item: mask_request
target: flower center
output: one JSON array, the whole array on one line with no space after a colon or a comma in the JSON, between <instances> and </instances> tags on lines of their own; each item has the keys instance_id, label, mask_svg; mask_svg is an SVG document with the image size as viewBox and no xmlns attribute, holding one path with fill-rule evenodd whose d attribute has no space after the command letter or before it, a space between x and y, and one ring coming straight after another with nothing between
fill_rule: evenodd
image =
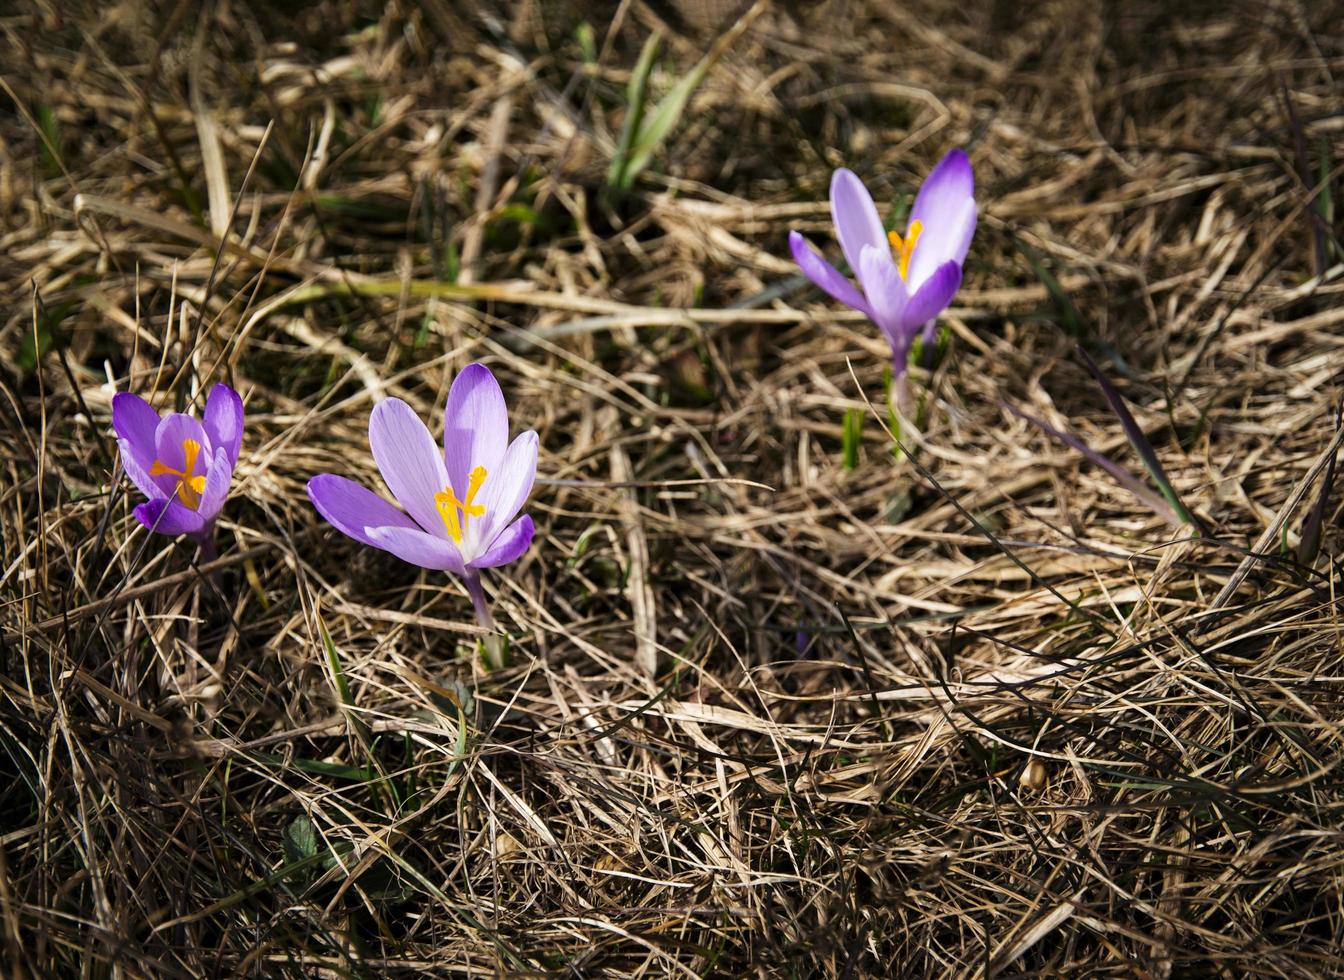
<instances>
[{"instance_id":1,"label":"flower center","mask_svg":"<svg viewBox=\"0 0 1344 980\"><path fill-rule=\"evenodd\" d=\"M154 476L168 474L178 477L175 493L184 505L193 510L198 509L207 479L204 475L194 475L195 467L201 448L200 442L190 439L184 439L182 444L184 456L184 465L181 471L168 466L157 458L152 465L149 475Z\"/></svg>"},{"instance_id":2,"label":"flower center","mask_svg":"<svg viewBox=\"0 0 1344 980\"><path fill-rule=\"evenodd\" d=\"M908 268L917 242L923 230L922 222L917 219L912 222L904 239L896 231L888 232L888 239L894 251L898 266L899 274L903 280L908 279Z\"/></svg>"},{"instance_id":3,"label":"flower center","mask_svg":"<svg viewBox=\"0 0 1344 980\"><path fill-rule=\"evenodd\" d=\"M435 503L448 533L455 544L460 544L464 535L468 519L472 517L482 517L485 512L484 506L472 502L487 477L487 470L482 466L478 466L470 472L465 500L458 500L451 486L446 486L443 491L435 494Z\"/></svg>"}]
</instances>

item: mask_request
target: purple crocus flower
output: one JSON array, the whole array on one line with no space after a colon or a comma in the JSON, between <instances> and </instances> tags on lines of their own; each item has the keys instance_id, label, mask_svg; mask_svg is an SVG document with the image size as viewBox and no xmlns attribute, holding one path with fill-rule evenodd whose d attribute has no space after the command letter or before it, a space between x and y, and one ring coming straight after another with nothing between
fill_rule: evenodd
<instances>
[{"instance_id":1,"label":"purple crocus flower","mask_svg":"<svg viewBox=\"0 0 1344 980\"><path fill-rule=\"evenodd\" d=\"M938 315L949 305L961 282L963 263L978 220L971 163L963 150L954 148L935 166L916 196L905 235L885 233L874 202L859 178L847 168L834 172L830 194L833 220L842 251L858 282L858 287L822 258L796 230L789 234L790 250L801 269L816 285L837 300L865 314L877 324L892 345L894 375L903 377L911 344L922 329L928 342Z\"/></svg>"},{"instance_id":2,"label":"purple crocus flower","mask_svg":"<svg viewBox=\"0 0 1344 980\"><path fill-rule=\"evenodd\" d=\"M499 384L486 366L472 363L455 377L446 402L443 450L411 407L397 398L388 398L374 407L369 424L369 444L384 481L404 512L357 483L336 475L322 473L307 483L308 496L321 515L344 534L424 568L451 571L464 579L482 625L494 629L480 581L479 570L512 562L526 552L535 531L530 515L516 516L528 498L536 476L538 435L530 429L509 442L507 410Z\"/></svg>"},{"instance_id":3,"label":"purple crocus flower","mask_svg":"<svg viewBox=\"0 0 1344 980\"><path fill-rule=\"evenodd\" d=\"M240 449L244 419L243 402L235 390L223 383L215 385L209 394L202 420L176 412L163 417L141 397L125 391L113 396L112 423L117 435L123 469L148 500L134 509L134 516L149 530L168 535L188 534L199 545L204 561L214 558L213 529L226 498Z\"/></svg>"}]
</instances>

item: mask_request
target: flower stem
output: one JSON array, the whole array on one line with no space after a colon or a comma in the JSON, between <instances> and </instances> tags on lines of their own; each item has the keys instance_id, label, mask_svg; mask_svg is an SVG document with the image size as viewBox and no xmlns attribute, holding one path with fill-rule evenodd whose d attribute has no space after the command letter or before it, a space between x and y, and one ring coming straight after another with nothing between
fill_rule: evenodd
<instances>
[{"instance_id":1,"label":"flower stem","mask_svg":"<svg viewBox=\"0 0 1344 980\"><path fill-rule=\"evenodd\" d=\"M900 415L909 418L912 414L910 410L915 406L907 371L903 368L894 376L892 384L892 399L891 403Z\"/></svg>"},{"instance_id":2,"label":"flower stem","mask_svg":"<svg viewBox=\"0 0 1344 980\"><path fill-rule=\"evenodd\" d=\"M471 598L478 622L488 632L484 639L484 649L487 668L491 670L501 669L506 666L503 640L490 609L478 570L467 568L462 577L468 593Z\"/></svg>"},{"instance_id":3,"label":"flower stem","mask_svg":"<svg viewBox=\"0 0 1344 980\"><path fill-rule=\"evenodd\" d=\"M214 540L214 528L212 524L202 529L200 534L191 536L197 545L199 550L195 560L197 566L205 565L216 560L218 555ZM222 572L217 569L207 573L202 573L205 580L215 592L222 593Z\"/></svg>"}]
</instances>

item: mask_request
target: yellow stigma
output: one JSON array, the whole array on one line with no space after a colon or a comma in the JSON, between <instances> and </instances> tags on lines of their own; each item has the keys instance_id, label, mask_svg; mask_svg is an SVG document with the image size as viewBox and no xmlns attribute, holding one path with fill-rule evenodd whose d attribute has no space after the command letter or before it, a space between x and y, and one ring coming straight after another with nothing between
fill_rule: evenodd
<instances>
[{"instance_id":1,"label":"yellow stigma","mask_svg":"<svg viewBox=\"0 0 1344 980\"><path fill-rule=\"evenodd\" d=\"M202 447L196 440L184 439L182 444L184 455L184 466L182 471L171 468L156 458L150 470L150 476L169 474L178 477L175 493L184 505L193 510L198 509L207 479L204 475L194 475L195 466Z\"/></svg>"},{"instance_id":2,"label":"yellow stigma","mask_svg":"<svg viewBox=\"0 0 1344 980\"><path fill-rule=\"evenodd\" d=\"M917 242L923 230L922 222L917 219L912 222L904 239L896 232L892 231L888 233L888 239L896 255L899 273L903 280L907 279L910 261Z\"/></svg>"},{"instance_id":3,"label":"yellow stigma","mask_svg":"<svg viewBox=\"0 0 1344 980\"><path fill-rule=\"evenodd\" d=\"M458 500L451 486L446 486L442 492L436 493L435 502L446 529L454 543L461 543L468 519L472 517L482 517L485 512L483 505L473 503L475 497L487 477L487 471L483 466L478 466L470 472L465 500Z\"/></svg>"}]
</instances>

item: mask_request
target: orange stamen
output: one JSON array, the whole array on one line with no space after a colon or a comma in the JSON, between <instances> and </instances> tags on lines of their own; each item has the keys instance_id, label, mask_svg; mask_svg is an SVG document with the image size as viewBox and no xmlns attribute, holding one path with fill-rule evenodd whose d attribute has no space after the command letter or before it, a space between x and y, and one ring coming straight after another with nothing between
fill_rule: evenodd
<instances>
[{"instance_id":1,"label":"orange stamen","mask_svg":"<svg viewBox=\"0 0 1344 980\"><path fill-rule=\"evenodd\" d=\"M184 439L182 444L184 455L184 466L182 470L173 469L157 459L153 463L150 472L150 476L169 474L178 477L175 493L184 505L193 510L198 510L207 479L204 475L195 475L195 466L201 450L201 444L191 439Z\"/></svg>"},{"instance_id":2,"label":"orange stamen","mask_svg":"<svg viewBox=\"0 0 1344 980\"><path fill-rule=\"evenodd\" d=\"M908 268L917 242L923 230L922 222L916 218L910 225L904 240L896 231L888 232L888 238L891 245L896 254L899 274L903 280L908 279Z\"/></svg>"},{"instance_id":3,"label":"orange stamen","mask_svg":"<svg viewBox=\"0 0 1344 980\"><path fill-rule=\"evenodd\" d=\"M450 485L435 495L435 503L450 537L456 543L461 543L465 531L467 520L472 517L482 517L486 511L483 505L473 503L475 497L487 477L487 470L480 465L470 472L465 500L459 500Z\"/></svg>"}]
</instances>

